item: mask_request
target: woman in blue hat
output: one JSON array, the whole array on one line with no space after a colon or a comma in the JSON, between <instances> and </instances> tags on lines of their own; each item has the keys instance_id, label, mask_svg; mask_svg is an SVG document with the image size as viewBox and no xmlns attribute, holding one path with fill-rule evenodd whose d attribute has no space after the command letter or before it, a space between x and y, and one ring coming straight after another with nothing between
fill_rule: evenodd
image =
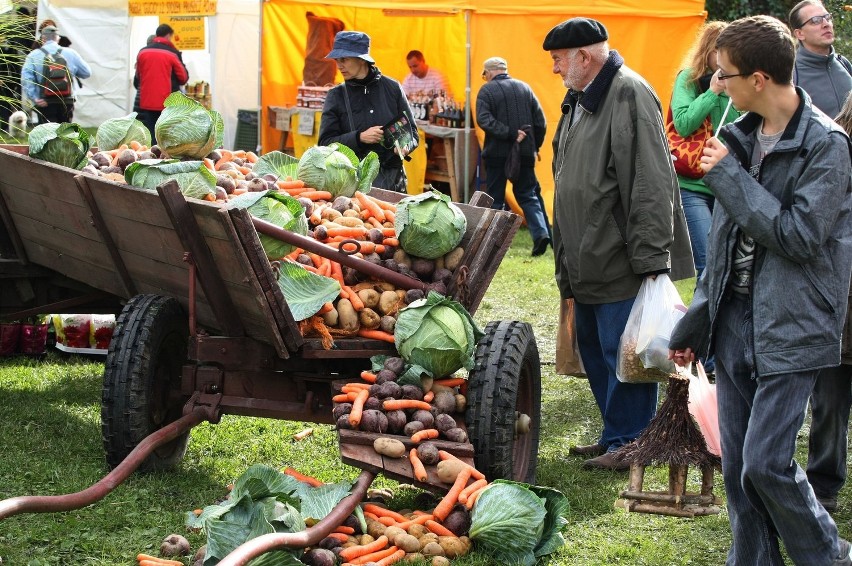
<instances>
[{"instance_id":1,"label":"woman in blue hat","mask_svg":"<svg viewBox=\"0 0 852 566\"><path fill-rule=\"evenodd\" d=\"M358 31L343 31L336 34L332 50L326 57L335 61L345 82L329 90L324 104L319 135L319 144L326 145L337 142L350 147L361 160L372 150L379 156L380 172L373 184L377 187L398 192L407 192L407 180L402 161L417 146L418 134L412 112L401 85L395 80L383 75L375 65L374 59L369 55L370 39L368 35ZM395 144L390 133L401 128L408 128L412 136L405 136L409 143Z\"/></svg>"}]
</instances>

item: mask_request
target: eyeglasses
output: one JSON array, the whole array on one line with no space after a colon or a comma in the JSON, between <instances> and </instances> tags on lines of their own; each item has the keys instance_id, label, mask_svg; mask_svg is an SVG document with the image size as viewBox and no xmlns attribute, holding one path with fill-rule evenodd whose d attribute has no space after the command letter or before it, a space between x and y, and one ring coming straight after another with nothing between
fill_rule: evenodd
<instances>
[{"instance_id":1,"label":"eyeglasses","mask_svg":"<svg viewBox=\"0 0 852 566\"><path fill-rule=\"evenodd\" d=\"M833 16L829 13L824 13L826 14L814 16L802 22L799 29L804 26L808 24L817 25L822 25L823 22L831 23L833 20Z\"/></svg>"},{"instance_id":2,"label":"eyeglasses","mask_svg":"<svg viewBox=\"0 0 852 566\"><path fill-rule=\"evenodd\" d=\"M717 77L718 80L725 80L736 77L743 77L752 75L754 73L748 73L726 74L722 74L720 73Z\"/></svg>"}]
</instances>

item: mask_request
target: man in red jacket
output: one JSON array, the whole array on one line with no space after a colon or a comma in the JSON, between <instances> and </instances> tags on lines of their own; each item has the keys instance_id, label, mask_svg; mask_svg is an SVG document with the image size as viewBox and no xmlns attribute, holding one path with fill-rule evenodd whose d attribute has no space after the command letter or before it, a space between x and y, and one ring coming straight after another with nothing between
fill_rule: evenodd
<instances>
[{"instance_id":1,"label":"man in red jacket","mask_svg":"<svg viewBox=\"0 0 852 566\"><path fill-rule=\"evenodd\" d=\"M152 136L152 143L156 143L155 125L164 107L164 100L188 81L188 72L182 60L182 55L172 42L175 30L167 24L162 24L157 27L153 41L140 50L137 56L134 85L139 91L139 119L149 129Z\"/></svg>"}]
</instances>

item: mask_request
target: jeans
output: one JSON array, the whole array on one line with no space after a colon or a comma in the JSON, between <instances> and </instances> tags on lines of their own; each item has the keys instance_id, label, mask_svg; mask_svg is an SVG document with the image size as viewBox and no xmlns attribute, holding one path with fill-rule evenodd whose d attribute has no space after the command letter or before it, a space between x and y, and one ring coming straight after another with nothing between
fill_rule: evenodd
<instances>
[{"instance_id":1,"label":"jeans","mask_svg":"<svg viewBox=\"0 0 852 566\"><path fill-rule=\"evenodd\" d=\"M520 176L517 183L513 183L513 192L516 199L523 212L533 242L550 237L547 221L544 210L543 203L536 191L540 190L533 165L528 165L522 162L520 168ZM495 200L491 207L498 210L503 210L505 203L505 192L507 180L504 169L506 158L494 159L485 158L487 193Z\"/></svg>"},{"instance_id":2,"label":"jeans","mask_svg":"<svg viewBox=\"0 0 852 566\"><path fill-rule=\"evenodd\" d=\"M836 498L847 477L846 461L847 457L847 431L852 403L852 366L841 365L831 368L826 368L819 371L811 397L811 408L812 416L809 440L809 448L807 468L807 477L816 494L821 497Z\"/></svg>"},{"instance_id":3,"label":"jeans","mask_svg":"<svg viewBox=\"0 0 852 566\"><path fill-rule=\"evenodd\" d=\"M680 191L683 209L686 220L690 238L696 272L696 280L700 277L706 265L706 255L708 236L710 230L712 213L715 200L713 196L682 188Z\"/></svg>"},{"instance_id":4,"label":"jeans","mask_svg":"<svg viewBox=\"0 0 852 566\"><path fill-rule=\"evenodd\" d=\"M779 536L791 560L797 565L827 566L839 555L838 532L834 521L818 502L804 472L794 460L797 434L803 422L808 399L818 371L807 371L762 377L756 376L753 364L753 323L750 299L731 292L731 297L724 299L717 318L716 347L716 378L722 453L722 466L733 542L727 558L728 566L780 566L784 564L779 547Z\"/></svg>"},{"instance_id":5,"label":"jeans","mask_svg":"<svg viewBox=\"0 0 852 566\"><path fill-rule=\"evenodd\" d=\"M162 112L163 111L143 110L145 109L139 111L137 118L148 128L152 139L152 146L157 144L155 133L155 125Z\"/></svg>"},{"instance_id":6,"label":"jeans","mask_svg":"<svg viewBox=\"0 0 852 566\"><path fill-rule=\"evenodd\" d=\"M629 299L620 302L599 304L583 304L575 300L575 322L579 350L592 392L602 417L603 427L598 443L611 452L636 439L654 416L657 404L658 383L633 384L620 382L616 376L617 357L620 339L635 299Z\"/></svg>"}]
</instances>

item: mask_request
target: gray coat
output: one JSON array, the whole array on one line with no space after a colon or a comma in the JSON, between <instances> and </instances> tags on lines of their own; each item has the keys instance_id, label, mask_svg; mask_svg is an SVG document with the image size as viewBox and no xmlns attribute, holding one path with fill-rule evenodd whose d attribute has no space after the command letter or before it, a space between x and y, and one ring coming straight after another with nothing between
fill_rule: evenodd
<instances>
[{"instance_id":1,"label":"gray coat","mask_svg":"<svg viewBox=\"0 0 852 566\"><path fill-rule=\"evenodd\" d=\"M659 99L645 80L624 65L617 52L612 51L606 64L586 90L575 109L565 103L554 142L554 170L556 183L554 213L554 247L557 280L562 298L575 297L580 303L597 304L626 300L637 295L643 276L670 271L673 280L694 276L690 243L676 179L664 131ZM573 111L581 113L578 121L568 128Z\"/></svg>"},{"instance_id":2,"label":"gray coat","mask_svg":"<svg viewBox=\"0 0 852 566\"><path fill-rule=\"evenodd\" d=\"M822 55L812 52L800 45L796 53L796 61L794 71L794 84L803 88L811 96L812 104L832 118L836 117L839 113L846 98L852 87L852 67L847 59L836 53L832 46L830 55Z\"/></svg>"},{"instance_id":3,"label":"gray coat","mask_svg":"<svg viewBox=\"0 0 852 566\"><path fill-rule=\"evenodd\" d=\"M699 356L707 352L712 338L712 331L731 276L733 251L739 226L757 242L751 295L754 330L754 361L757 374L762 376L834 366L840 364L840 341L852 271L852 225L850 219L852 185L849 140L841 128L812 105L808 95L798 88L801 104L772 152L764 156L757 181L747 172L761 117L750 112L722 130L730 153L703 177L717 198L708 245L707 265L689 309L671 336L670 349L692 348Z\"/></svg>"}]
</instances>

